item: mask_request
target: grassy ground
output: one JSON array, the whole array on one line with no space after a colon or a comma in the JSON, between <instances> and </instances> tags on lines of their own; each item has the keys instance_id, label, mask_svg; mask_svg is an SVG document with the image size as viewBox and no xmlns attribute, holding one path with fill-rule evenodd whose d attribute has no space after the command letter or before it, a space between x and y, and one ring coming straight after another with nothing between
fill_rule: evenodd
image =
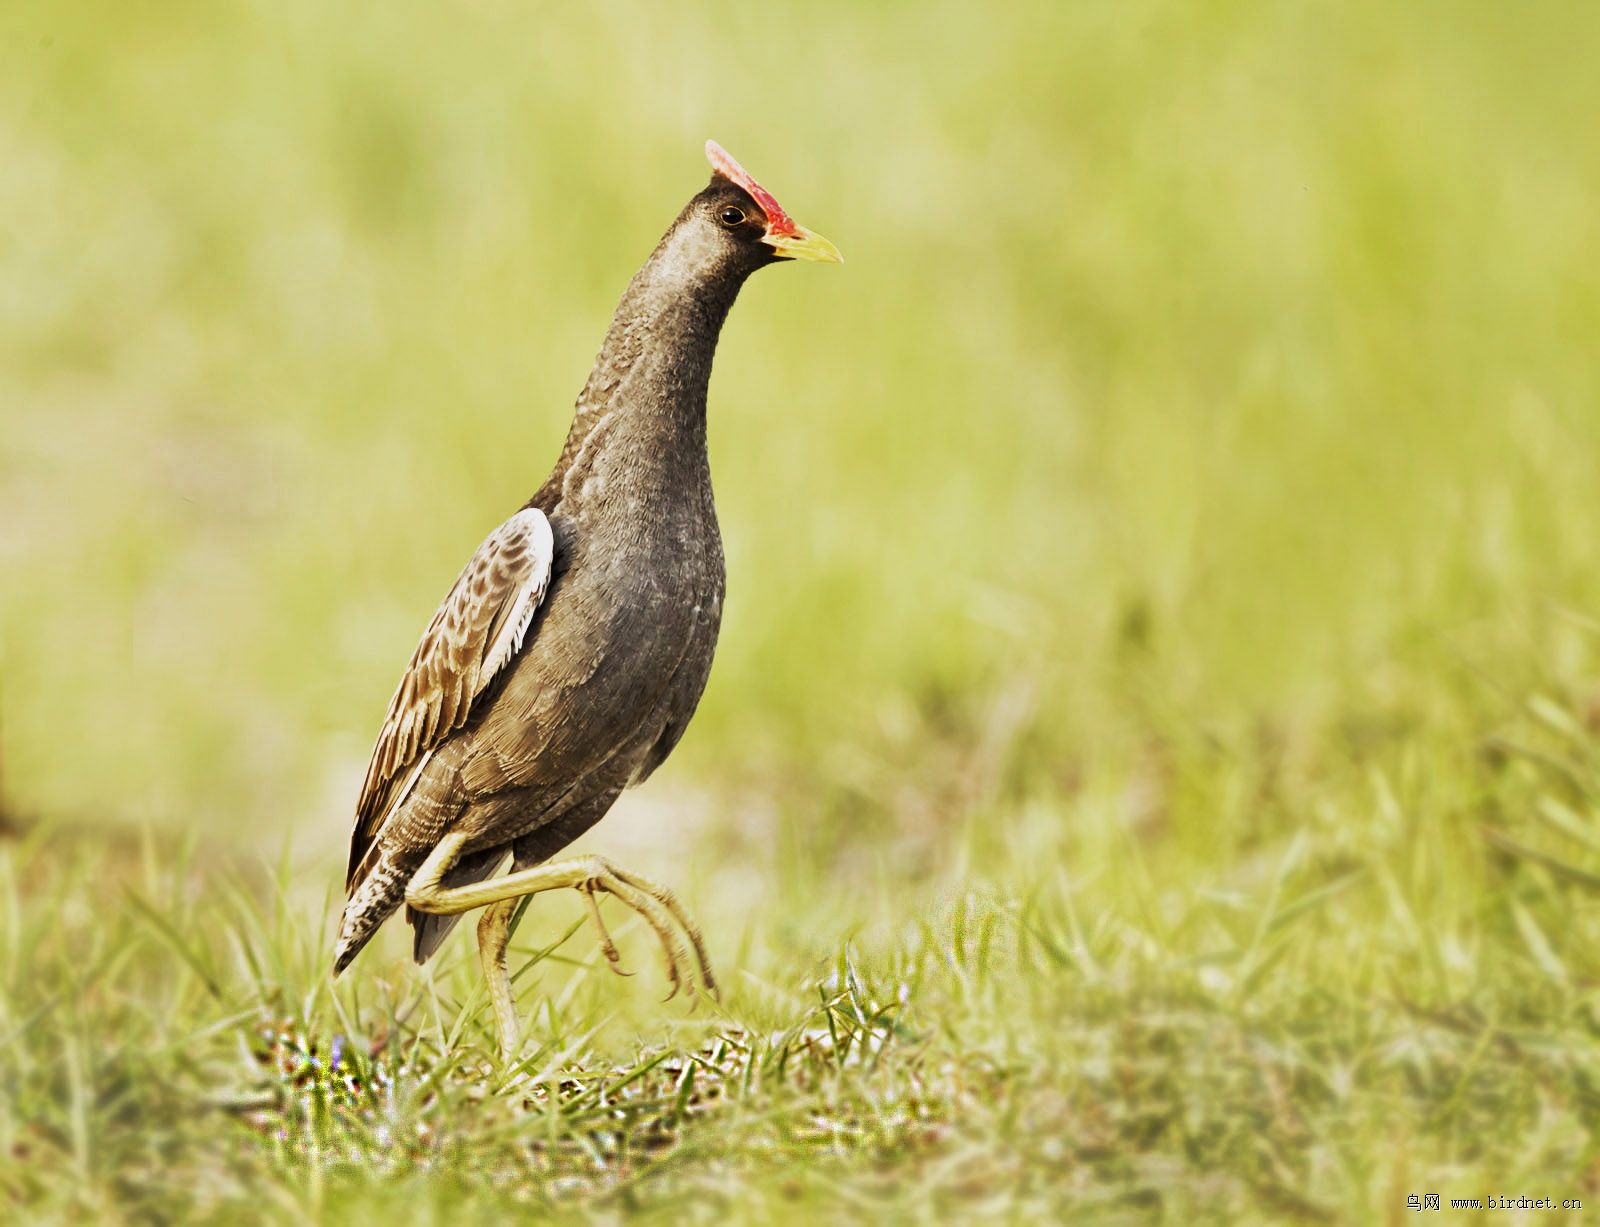
<instances>
[{"instance_id":1,"label":"grassy ground","mask_svg":"<svg viewBox=\"0 0 1600 1227\"><path fill-rule=\"evenodd\" d=\"M542 903L519 933L529 1034L519 1068L498 1068L473 955L459 941L432 974L418 975L399 951L330 986L327 931L291 901L301 889L287 869L258 882L212 853L41 828L6 847L0 1189L43 1221L501 1221L509 1204L544 1214L671 1221L814 1221L816 1217L1131 1222L1396 1221L1412 1195L1600 1200L1594 1133L1599 1112L1600 760L1592 745L1594 716L1543 693L1526 704L1485 699L1479 737L1421 727L1336 751L1336 732L1297 751L1267 737L1152 746L1140 798L1088 786L1069 801L987 802L956 839L960 852L936 877L913 883L888 864L797 868L771 853L689 876L729 990L720 1009L657 1005L662 978L642 940L625 945L639 976L620 982L599 969L576 903ZM1186 811L1204 813L1213 851L1174 851ZM727 835L702 834L696 861L713 863ZM750 909L737 879L752 876L769 905Z\"/></svg>"},{"instance_id":2,"label":"grassy ground","mask_svg":"<svg viewBox=\"0 0 1600 1227\"><path fill-rule=\"evenodd\" d=\"M1600 17L1574 4L1103 5L674 6L552 11L489 2L369 12L317 5L16 3L0 10L0 1193L26 1221L495 1222L511 1207L577 1219L1395 1222L1415 1196L1599 1201L1600 872L1600 213ZM600 971L574 901L540 900L518 934L528 1041L515 1070L489 1059L488 1015L465 936L419 973L390 933L337 985L326 978L342 838L377 717L429 611L475 543L542 479L617 293L683 199L701 184L704 137L723 142L850 263L763 273L733 314L712 386L712 455L730 560L730 602L712 688L678 756L584 843L676 886L706 925L727 992L720 1007L671 1004L642 935L622 929L630 981ZM1504 1210L1504 1221L1580 1221L1562 1210Z\"/></svg>"}]
</instances>

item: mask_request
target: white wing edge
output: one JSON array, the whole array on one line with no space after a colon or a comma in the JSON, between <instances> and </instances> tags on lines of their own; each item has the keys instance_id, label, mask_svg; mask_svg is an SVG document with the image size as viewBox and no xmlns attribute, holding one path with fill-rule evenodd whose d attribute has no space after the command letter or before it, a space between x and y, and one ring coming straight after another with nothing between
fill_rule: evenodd
<instances>
[{"instance_id":1,"label":"white wing edge","mask_svg":"<svg viewBox=\"0 0 1600 1227\"><path fill-rule=\"evenodd\" d=\"M537 508L524 508L511 517L497 530L497 534L519 531L525 536L530 558L529 578L518 593L510 613L493 642L487 645L474 696L481 692L512 656L521 649L528 629L548 587L553 563L554 546L552 529L545 514Z\"/></svg>"}]
</instances>

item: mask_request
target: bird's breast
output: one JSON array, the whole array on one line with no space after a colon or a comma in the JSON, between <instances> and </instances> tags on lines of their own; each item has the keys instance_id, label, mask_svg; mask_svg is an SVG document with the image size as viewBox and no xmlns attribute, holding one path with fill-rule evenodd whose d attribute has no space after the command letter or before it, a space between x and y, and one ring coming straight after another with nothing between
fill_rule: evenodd
<instances>
[{"instance_id":1,"label":"bird's breast","mask_svg":"<svg viewBox=\"0 0 1600 1227\"><path fill-rule=\"evenodd\" d=\"M637 510L614 484L597 505L573 497L552 516L557 564L545 602L499 704L514 724L528 729L522 744L530 756L584 759L614 753L648 725L697 702L708 673L720 622L725 580L720 536L710 506L667 507L645 499Z\"/></svg>"}]
</instances>

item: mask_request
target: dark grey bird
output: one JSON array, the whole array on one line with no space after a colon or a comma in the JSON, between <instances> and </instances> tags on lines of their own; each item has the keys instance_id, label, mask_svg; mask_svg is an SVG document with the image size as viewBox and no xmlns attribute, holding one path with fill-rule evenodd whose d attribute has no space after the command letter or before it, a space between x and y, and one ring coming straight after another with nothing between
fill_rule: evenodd
<instances>
[{"instance_id":1,"label":"dark grey bird","mask_svg":"<svg viewBox=\"0 0 1600 1227\"><path fill-rule=\"evenodd\" d=\"M565 887L581 892L609 966L621 969L594 896L608 892L642 916L661 943L672 988L716 990L700 931L669 889L596 856L550 863L550 858L600 820L625 787L642 782L663 762L684 733L709 676L723 606L725 571L707 454L706 395L719 332L743 283L755 270L786 260L840 261L832 243L802 228L715 142L706 143L714 176L684 208L624 293L574 414L564 448L543 486L480 545L430 622L389 705L357 805L334 974L343 971L386 919L405 902L419 964L436 950L461 913L484 906L477 934L503 1058L512 1059L520 1029L504 957L512 916L521 897Z\"/></svg>"}]
</instances>

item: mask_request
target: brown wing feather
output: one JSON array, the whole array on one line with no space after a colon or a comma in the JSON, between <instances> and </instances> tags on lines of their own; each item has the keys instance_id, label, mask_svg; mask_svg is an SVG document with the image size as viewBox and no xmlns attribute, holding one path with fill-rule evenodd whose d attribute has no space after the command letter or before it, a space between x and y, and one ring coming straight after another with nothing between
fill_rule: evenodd
<instances>
[{"instance_id":1,"label":"brown wing feather","mask_svg":"<svg viewBox=\"0 0 1600 1227\"><path fill-rule=\"evenodd\" d=\"M347 887L355 887L362 862L408 779L424 764L426 756L469 718L474 701L518 650L548 585L553 555L552 531L542 511L529 507L512 516L480 545L431 619L392 698L369 765L358 804L352 838Z\"/></svg>"}]
</instances>

